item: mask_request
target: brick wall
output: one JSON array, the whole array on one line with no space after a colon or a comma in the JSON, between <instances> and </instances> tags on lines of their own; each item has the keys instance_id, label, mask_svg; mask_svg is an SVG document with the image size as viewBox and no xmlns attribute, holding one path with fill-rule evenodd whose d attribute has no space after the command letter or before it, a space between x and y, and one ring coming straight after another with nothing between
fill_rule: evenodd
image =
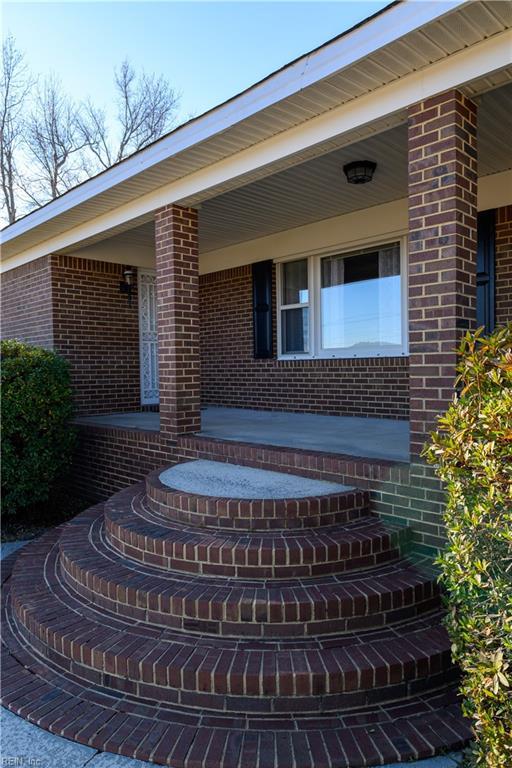
<instances>
[{"instance_id":1,"label":"brick wall","mask_svg":"<svg viewBox=\"0 0 512 768\"><path fill-rule=\"evenodd\" d=\"M135 430L96 426L81 426L77 426L78 434L77 449L74 456L72 477L73 487L81 493L85 499L96 501L106 499L114 493L141 480L151 471L174 461L175 457L167 447L158 432Z\"/></svg>"},{"instance_id":2,"label":"brick wall","mask_svg":"<svg viewBox=\"0 0 512 768\"><path fill-rule=\"evenodd\" d=\"M496 324L501 325L512 321L512 205L497 209L496 216L496 265L495 269L496 279Z\"/></svg>"},{"instance_id":3,"label":"brick wall","mask_svg":"<svg viewBox=\"0 0 512 768\"><path fill-rule=\"evenodd\" d=\"M130 308L126 294L119 293L119 282L122 278L122 265L67 256L53 256L52 270L54 337L54 349L70 361L76 411L79 414L132 410L140 409L139 350L138 311L135 288Z\"/></svg>"},{"instance_id":4,"label":"brick wall","mask_svg":"<svg viewBox=\"0 0 512 768\"><path fill-rule=\"evenodd\" d=\"M475 325L476 283L476 233L477 171L476 106L456 89L410 107L408 123L409 279L409 337L411 453L418 457L439 413L444 411L452 399L457 358L455 351L464 332Z\"/></svg>"},{"instance_id":5,"label":"brick wall","mask_svg":"<svg viewBox=\"0 0 512 768\"><path fill-rule=\"evenodd\" d=\"M238 407L272 409L405 419L408 414L408 358L341 359L301 361L255 360L253 355L252 296L251 266L247 265L201 276L200 281L201 364L201 398L203 403Z\"/></svg>"},{"instance_id":6,"label":"brick wall","mask_svg":"<svg viewBox=\"0 0 512 768\"><path fill-rule=\"evenodd\" d=\"M130 485L143 479L147 473L176 461L206 458L218 461L235 463L339 482L369 490L372 508L384 519L397 524L410 526L412 533L411 539L415 552L432 557L444 542L443 508L444 496L440 481L435 477L431 468L419 463L410 464L374 459L357 458L289 448L274 448L184 435L179 437L176 446L170 447L164 436L157 432L99 426L78 425L78 443L73 466L73 487L92 501L102 500Z\"/></svg>"},{"instance_id":7,"label":"brick wall","mask_svg":"<svg viewBox=\"0 0 512 768\"><path fill-rule=\"evenodd\" d=\"M31 344L48 348L53 348L53 336L51 290L51 256L46 256L11 270L2 275L1 327L2 338L15 338Z\"/></svg>"}]
</instances>

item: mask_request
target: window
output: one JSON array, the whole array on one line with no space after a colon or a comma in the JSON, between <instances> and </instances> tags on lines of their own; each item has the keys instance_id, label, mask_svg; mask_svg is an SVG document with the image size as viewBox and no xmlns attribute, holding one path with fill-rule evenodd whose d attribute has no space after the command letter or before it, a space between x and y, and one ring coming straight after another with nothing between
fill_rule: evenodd
<instances>
[{"instance_id":1,"label":"window","mask_svg":"<svg viewBox=\"0 0 512 768\"><path fill-rule=\"evenodd\" d=\"M307 258L299 260L287 262L282 265L281 296L281 328L282 350L284 354L297 353L307 353L309 349L309 316L308 263Z\"/></svg>"},{"instance_id":2,"label":"window","mask_svg":"<svg viewBox=\"0 0 512 768\"><path fill-rule=\"evenodd\" d=\"M305 258L281 263L279 292L280 302L280 356L285 357L353 357L406 354L405 301L405 284L402 274L400 241L351 252Z\"/></svg>"}]
</instances>

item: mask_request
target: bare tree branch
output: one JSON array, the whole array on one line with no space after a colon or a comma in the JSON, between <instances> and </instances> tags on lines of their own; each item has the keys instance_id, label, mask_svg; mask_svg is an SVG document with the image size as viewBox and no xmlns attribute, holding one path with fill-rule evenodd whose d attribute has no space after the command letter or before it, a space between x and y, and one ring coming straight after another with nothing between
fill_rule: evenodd
<instances>
[{"instance_id":1,"label":"bare tree branch","mask_svg":"<svg viewBox=\"0 0 512 768\"><path fill-rule=\"evenodd\" d=\"M24 139L27 155L30 161L31 173L23 184L23 189L32 204L41 204L57 197L81 181L86 174L82 152L88 145L79 128L79 110L62 91L59 80L51 75L36 92L33 110L27 119Z\"/></svg>"},{"instance_id":2,"label":"bare tree branch","mask_svg":"<svg viewBox=\"0 0 512 768\"><path fill-rule=\"evenodd\" d=\"M10 224L21 214L45 203L101 170L106 169L155 140L171 128L175 121L180 98L165 78L137 72L127 60L114 74L115 97L115 113L111 116L89 99L76 105L63 91L60 82L54 75L38 82L31 77L25 64L23 54L17 50L14 38L10 35L3 44L0 92L0 206Z\"/></svg>"},{"instance_id":3,"label":"bare tree branch","mask_svg":"<svg viewBox=\"0 0 512 768\"><path fill-rule=\"evenodd\" d=\"M89 99L83 104L79 119L79 130L83 140L92 154L97 165L103 168L110 167L113 163L105 112L99 109Z\"/></svg>"},{"instance_id":4,"label":"bare tree branch","mask_svg":"<svg viewBox=\"0 0 512 768\"><path fill-rule=\"evenodd\" d=\"M17 215L17 195L16 191L19 184L18 163L18 154L21 141L24 122L23 111L30 89L33 83L24 61L24 56L16 47L13 36L8 36L5 40L2 47L2 68L0 82L0 181L2 197L0 204L1 208L6 210L8 223L14 222Z\"/></svg>"},{"instance_id":5,"label":"bare tree branch","mask_svg":"<svg viewBox=\"0 0 512 768\"><path fill-rule=\"evenodd\" d=\"M107 168L155 140L171 128L174 123L179 102L179 96L170 86L165 78L143 73L138 77L128 61L124 61L115 76L118 135L114 138L110 137L105 112L96 107L89 101L84 104L80 124L80 130L83 138L101 168Z\"/></svg>"}]
</instances>

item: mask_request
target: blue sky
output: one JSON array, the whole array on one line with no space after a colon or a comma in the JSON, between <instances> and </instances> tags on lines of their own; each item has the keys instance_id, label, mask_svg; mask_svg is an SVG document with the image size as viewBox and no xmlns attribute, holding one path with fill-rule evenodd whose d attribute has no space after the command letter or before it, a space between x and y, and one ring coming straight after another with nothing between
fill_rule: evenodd
<instances>
[{"instance_id":1,"label":"blue sky","mask_svg":"<svg viewBox=\"0 0 512 768\"><path fill-rule=\"evenodd\" d=\"M7 2L2 5L2 34L12 33L34 73L44 74L53 72L59 75L65 89L78 100L90 95L98 105L107 107L112 95L112 71L126 56L136 68L165 75L173 86L182 93L180 121L199 114L232 96L294 58L333 37L388 4L388 2L292 2L95 2Z\"/></svg>"}]
</instances>

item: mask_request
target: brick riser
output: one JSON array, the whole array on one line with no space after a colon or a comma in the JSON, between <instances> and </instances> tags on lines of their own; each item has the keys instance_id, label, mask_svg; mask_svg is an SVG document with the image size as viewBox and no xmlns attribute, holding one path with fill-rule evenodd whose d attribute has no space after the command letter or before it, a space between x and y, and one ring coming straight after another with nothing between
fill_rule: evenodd
<instances>
[{"instance_id":1,"label":"brick riser","mask_svg":"<svg viewBox=\"0 0 512 768\"><path fill-rule=\"evenodd\" d=\"M177 491L166 486L159 480L160 470L156 470L148 475L145 482L147 507L154 513L174 521L199 527L256 531L309 528L342 524L368 515L369 493L354 489L344 493L300 499L257 500L216 498L196 495ZM237 444L241 454L244 454L243 447ZM245 463L237 462L233 457L231 463ZM221 444L228 448L231 444ZM206 454L208 458L217 458Z\"/></svg>"},{"instance_id":2,"label":"brick riser","mask_svg":"<svg viewBox=\"0 0 512 768\"><path fill-rule=\"evenodd\" d=\"M94 514L81 516L60 540L62 575L64 580L85 599L112 613L139 621L191 632L248 637L296 637L329 634L380 627L410 618L439 608L438 584L402 561L357 574L352 573L311 578L285 580L237 579L189 576L185 582L181 573L164 574L150 567L118 560L106 541L100 518Z\"/></svg>"},{"instance_id":3,"label":"brick riser","mask_svg":"<svg viewBox=\"0 0 512 768\"><path fill-rule=\"evenodd\" d=\"M266 768L289 764L291 755L299 768L358 768L402 760L407 761L429 757L444 749L462 747L471 735L470 728L462 718L455 694L451 689L416 696L413 701L355 710L346 714L290 717L215 714L212 718L202 711L177 709L164 702L157 706L147 699L143 704L129 695L103 689L100 694L95 685L79 677L72 671L62 674L62 669L23 642L12 623L9 607L9 580L2 593L6 613L2 638L4 649L2 672L2 703L14 713L54 733L95 748L176 768L193 768L199 764L207 768ZM11 563L6 563L2 571L3 579L8 579Z\"/></svg>"},{"instance_id":4,"label":"brick riser","mask_svg":"<svg viewBox=\"0 0 512 768\"><path fill-rule=\"evenodd\" d=\"M340 454L332 454L325 452L225 440L197 435L183 435L179 439L175 448L176 457L180 461L204 459L271 470L342 483L349 486L356 486L356 493L366 495L378 483L390 482L398 484L409 482L409 463L381 459ZM159 470L146 477L148 496L153 496L149 486L153 484L152 477L158 476Z\"/></svg>"},{"instance_id":5,"label":"brick riser","mask_svg":"<svg viewBox=\"0 0 512 768\"><path fill-rule=\"evenodd\" d=\"M448 690L456 681L448 638L441 622L436 584L398 556L399 537L368 513L366 495L356 491L334 497L271 504L192 497L159 488L154 473L145 486L159 506L150 510L143 484L126 490L37 541L20 553L6 590L8 624L5 636L11 655L29 669L8 665L4 701L11 709L51 729L105 749L185 768L206 765L239 768L286 768L291 753L302 768L358 767L431 755L441 748L457 748L469 737L469 730ZM37 718L49 699L68 693L70 710ZM156 742L150 750L143 746L148 730L133 744L132 730L141 731L144 717L149 718ZM202 515L208 526L196 527L188 515ZM17 675L27 681L24 689L12 685ZM175 746L186 729L181 754ZM338 513L344 522L324 523ZM237 529L239 520L249 521L249 528ZM304 526L307 519L316 519L316 527Z\"/></svg>"},{"instance_id":6,"label":"brick riser","mask_svg":"<svg viewBox=\"0 0 512 768\"><path fill-rule=\"evenodd\" d=\"M100 693L96 685L78 677L73 670L62 675L62 668L24 643L13 623L9 604L11 560L3 564L2 575L6 582L2 593L4 626L3 630L2 703L13 712L47 730L91 747L176 768L194 768L199 764L207 768L266 768L289 764L291 755L299 768L357 768L401 760L405 761L429 757L448 746L460 748L470 736L469 726L462 720L454 692L449 689L415 697L413 702L371 707L346 714L304 717L276 716L256 718L252 716L217 714L212 717L202 711L174 707L164 702L157 706L149 700L142 703L129 695L103 689Z\"/></svg>"},{"instance_id":7,"label":"brick riser","mask_svg":"<svg viewBox=\"0 0 512 768\"><path fill-rule=\"evenodd\" d=\"M215 575L244 578L279 578L302 577L362 569L382 564L398 557L398 532L389 531L374 517L366 515L348 525L296 530L292 529L235 533L217 530L198 529L175 522L170 523L151 513L141 487L117 493L105 506L105 519L107 536L110 543L121 555L164 569L211 576Z\"/></svg>"},{"instance_id":8,"label":"brick riser","mask_svg":"<svg viewBox=\"0 0 512 768\"><path fill-rule=\"evenodd\" d=\"M126 621L93 610L66 590L61 578L58 546L54 545L48 554L48 544L44 542L38 551L22 553L15 567L12 592L13 609L21 631L31 646L66 667L69 662L80 676L98 683L100 674L103 685L143 697L152 692L152 698L182 705L237 712L319 712L338 711L413 695L437 687L453 676L447 639L436 614L372 632L342 635L320 641L314 638L290 641L267 640L263 647L260 642L192 635Z\"/></svg>"}]
</instances>

